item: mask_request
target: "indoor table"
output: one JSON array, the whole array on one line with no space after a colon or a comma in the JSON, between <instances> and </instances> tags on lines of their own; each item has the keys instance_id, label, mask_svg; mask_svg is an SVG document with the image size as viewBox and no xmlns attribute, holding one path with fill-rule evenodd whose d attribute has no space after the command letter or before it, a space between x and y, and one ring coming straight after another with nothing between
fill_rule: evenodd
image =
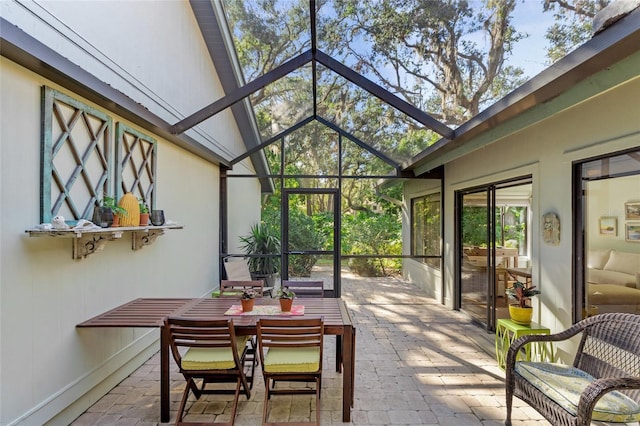
<instances>
[{"instance_id":1,"label":"indoor table","mask_svg":"<svg viewBox=\"0 0 640 426\"><path fill-rule=\"evenodd\" d=\"M161 375L160 381L161 391L161 422L168 422L170 418L169 379L169 342L163 326L163 319L168 316L192 318L233 318L236 335L257 335L257 322L261 317L257 315L243 315L225 316L225 312L234 304L239 304L239 300L234 298L140 298L127 303L81 323L76 327L128 327L161 328L160 349ZM296 298L294 304L304 306L304 316L323 317L325 334L338 336L337 352L338 362L342 365L343 383L343 422L349 422L354 399L355 339L355 328L345 303L342 299L332 298ZM279 304L277 299L261 298L256 300L256 305Z\"/></svg>"}]
</instances>

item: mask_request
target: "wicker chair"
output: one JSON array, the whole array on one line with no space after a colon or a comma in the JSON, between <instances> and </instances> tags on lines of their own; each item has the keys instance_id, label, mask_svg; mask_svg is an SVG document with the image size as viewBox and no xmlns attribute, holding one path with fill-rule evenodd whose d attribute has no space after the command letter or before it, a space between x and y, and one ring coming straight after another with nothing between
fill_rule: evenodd
<instances>
[{"instance_id":1,"label":"wicker chair","mask_svg":"<svg viewBox=\"0 0 640 426\"><path fill-rule=\"evenodd\" d=\"M507 412L506 425L511 425L512 400L515 395L540 413L554 426L571 425L589 426L591 421L630 422L640 421L640 315L623 313L608 313L586 318L563 332L550 335L530 335L519 338L509 348L506 364L506 398ZM533 342L557 342L569 339L579 333L583 333L572 367L555 364L517 361L518 355L525 344Z\"/></svg>"}]
</instances>

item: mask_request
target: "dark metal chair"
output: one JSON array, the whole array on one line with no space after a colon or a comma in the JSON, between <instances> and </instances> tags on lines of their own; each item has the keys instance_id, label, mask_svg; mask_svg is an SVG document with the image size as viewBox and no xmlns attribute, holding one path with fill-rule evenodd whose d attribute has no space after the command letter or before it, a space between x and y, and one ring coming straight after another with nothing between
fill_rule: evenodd
<instances>
[{"instance_id":1,"label":"dark metal chair","mask_svg":"<svg viewBox=\"0 0 640 426\"><path fill-rule=\"evenodd\" d=\"M588 426L593 421L629 423L640 421L640 315L625 313L607 313L588 318L560 333L549 335L527 335L516 340L508 349L506 365L506 400L507 410L506 425L511 425L512 399L516 396L531 406L555 426L573 425ZM536 342L558 342L566 340L580 333L582 335L572 367L556 364L516 361L517 356L525 344Z\"/></svg>"}]
</instances>

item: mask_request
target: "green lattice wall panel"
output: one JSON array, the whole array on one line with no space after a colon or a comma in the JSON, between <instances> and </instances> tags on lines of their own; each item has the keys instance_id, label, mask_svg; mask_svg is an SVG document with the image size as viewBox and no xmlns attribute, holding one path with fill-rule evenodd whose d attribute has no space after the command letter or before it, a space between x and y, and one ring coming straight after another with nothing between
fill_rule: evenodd
<instances>
[{"instance_id":1,"label":"green lattice wall panel","mask_svg":"<svg viewBox=\"0 0 640 426\"><path fill-rule=\"evenodd\" d=\"M155 206L156 182L156 158L157 144L156 140L122 123L116 123L116 177L117 197L121 197L124 193L131 192L138 198L143 200L152 210Z\"/></svg>"},{"instance_id":2,"label":"green lattice wall panel","mask_svg":"<svg viewBox=\"0 0 640 426\"><path fill-rule=\"evenodd\" d=\"M102 199L103 194L111 194L112 156L110 149L110 137L112 130L112 119L105 114L87 105L51 88L43 87L42 102L41 203L41 222L50 222L55 215L63 215L67 221L71 222L81 219L90 219L97 200Z\"/></svg>"}]
</instances>

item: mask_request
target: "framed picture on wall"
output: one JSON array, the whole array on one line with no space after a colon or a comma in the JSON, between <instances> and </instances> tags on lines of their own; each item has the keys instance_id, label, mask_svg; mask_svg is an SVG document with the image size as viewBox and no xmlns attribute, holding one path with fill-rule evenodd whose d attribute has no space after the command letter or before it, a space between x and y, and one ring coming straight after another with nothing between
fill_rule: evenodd
<instances>
[{"instance_id":1,"label":"framed picture on wall","mask_svg":"<svg viewBox=\"0 0 640 426\"><path fill-rule=\"evenodd\" d=\"M617 236L617 217L601 217L599 220L599 234L609 236Z\"/></svg>"},{"instance_id":2,"label":"framed picture on wall","mask_svg":"<svg viewBox=\"0 0 640 426\"><path fill-rule=\"evenodd\" d=\"M639 242L640 244L640 222L636 222L638 223L626 223L625 230L625 240L629 242Z\"/></svg>"},{"instance_id":3,"label":"framed picture on wall","mask_svg":"<svg viewBox=\"0 0 640 426\"><path fill-rule=\"evenodd\" d=\"M629 202L625 203L625 219L630 220L640 220L640 201L638 202Z\"/></svg>"}]
</instances>

